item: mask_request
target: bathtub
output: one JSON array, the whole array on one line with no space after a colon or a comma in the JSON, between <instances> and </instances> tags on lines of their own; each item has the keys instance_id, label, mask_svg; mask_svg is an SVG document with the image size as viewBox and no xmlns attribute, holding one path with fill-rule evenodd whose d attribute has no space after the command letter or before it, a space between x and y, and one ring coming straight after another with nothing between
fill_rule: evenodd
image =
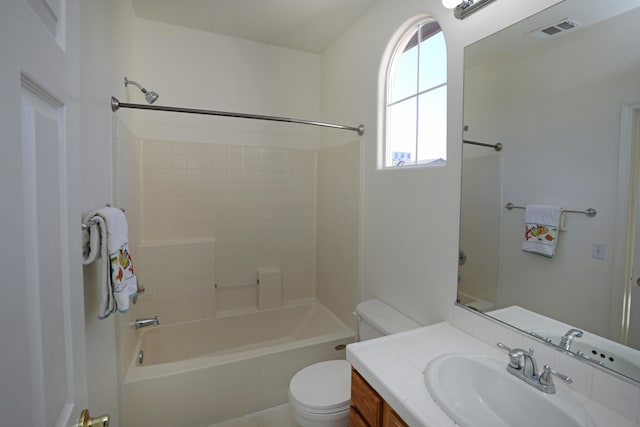
<instances>
[{"instance_id":1,"label":"bathtub","mask_svg":"<svg viewBox=\"0 0 640 427\"><path fill-rule=\"evenodd\" d=\"M269 310L260 310L240 314L219 316L215 318L143 329L139 330L136 348L122 387L123 426L186 427L201 427L288 402L288 384L293 375L302 368L316 362L346 357L343 345L355 341L354 332L318 302L307 302ZM144 356L142 364L137 363L140 350Z\"/></svg>"}]
</instances>

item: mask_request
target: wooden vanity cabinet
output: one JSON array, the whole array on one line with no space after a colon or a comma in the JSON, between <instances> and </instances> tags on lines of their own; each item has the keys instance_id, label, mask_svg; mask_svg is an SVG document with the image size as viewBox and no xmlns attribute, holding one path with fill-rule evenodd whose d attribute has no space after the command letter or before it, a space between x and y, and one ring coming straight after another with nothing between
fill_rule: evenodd
<instances>
[{"instance_id":1,"label":"wooden vanity cabinet","mask_svg":"<svg viewBox=\"0 0 640 427\"><path fill-rule=\"evenodd\" d=\"M350 427L409 427L377 392L373 389L355 369L352 369L351 396L350 419Z\"/></svg>"},{"instance_id":2,"label":"wooden vanity cabinet","mask_svg":"<svg viewBox=\"0 0 640 427\"><path fill-rule=\"evenodd\" d=\"M383 413L382 426L385 427L409 427L396 412L385 402L384 403L383 409Z\"/></svg>"}]
</instances>

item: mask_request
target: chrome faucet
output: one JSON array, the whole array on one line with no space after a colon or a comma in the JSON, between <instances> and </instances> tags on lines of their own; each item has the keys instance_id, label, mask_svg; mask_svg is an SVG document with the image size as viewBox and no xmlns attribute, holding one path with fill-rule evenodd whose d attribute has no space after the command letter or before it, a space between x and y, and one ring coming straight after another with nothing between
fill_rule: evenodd
<instances>
[{"instance_id":1,"label":"chrome faucet","mask_svg":"<svg viewBox=\"0 0 640 427\"><path fill-rule=\"evenodd\" d=\"M148 318L136 319L134 323L134 328L137 329L152 326L159 326L159 323L158 316L154 316L153 318Z\"/></svg>"},{"instance_id":2,"label":"chrome faucet","mask_svg":"<svg viewBox=\"0 0 640 427\"><path fill-rule=\"evenodd\" d=\"M538 374L536 361L533 357L533 349L525 350L517 348L512 349L501 343L497 343L497 346L508 351L509 358L509 362L506 369L513 375L539 390L546 393L551 394L555 393L555 386L553 382L552 375L556 376L566 383L573 383L571 378L552 369L549 365L545 365L542 372Z\"/></svg>"},{"instance_id":3,"label":"chrome faucet","mask_svg":"<svg viewBox=\"0 0 640 427\"><path fill-rule=\"evenodd\" d=\"M528 352L522 349L515 348L509 351L509 357L510 359L509 366L512 370L516 371L521 375L528 378L534 378L537 374L538 370L536 361L533 357L533 351L531 348Z\"/></svg>"},{"instance_id":4,"label":"chrome faucet","mask_svg":"<svg viewBox=\"0 0 640 427\"><path fill-rule=\"evenodd\" d=\"M565 350L570 350L571 345L574 339L575 338L579 338L583 336L583 332L581 330L572 328L562 337L559 346Z\"/></svg>"}]
</instances>

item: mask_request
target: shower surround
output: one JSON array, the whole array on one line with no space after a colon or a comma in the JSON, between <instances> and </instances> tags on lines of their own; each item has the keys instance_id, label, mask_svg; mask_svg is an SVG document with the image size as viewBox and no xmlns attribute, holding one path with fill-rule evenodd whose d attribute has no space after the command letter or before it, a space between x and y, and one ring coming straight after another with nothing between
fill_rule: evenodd
<instances>
[{"instance_id":1,"label":"shower surround","mask_svg":"<svg viewBox=\"0 0 640 427\"><path fill-rule=\"evenodd\" d=\"M282 272L282 303L314 298L316 199L316 151L168 141L143 141L141 151L142 219L141 262L139 269L140 279L151 284L169 279L173 284L175 292L166 292L145 299L143 315L157 314L172 322L213 316L219 311L256 308L257 286L223 286L256 282L256 268L267 266L279 266ZM198 263L191 263L188 271L180 270L167 277L176 260L198 257L209 252L209 257ZM198 314L184 313L190 298ZM200 255L192 251L192 247L201 245L210 242ZM214 281L222 287L214 291ZM202 298L207 299L208 305L202 306ZM192 254L185 258L185 251Z\"/></svg>"},{"instance_id":2,"label":"shower surround","mask_svg":"<svg viewBox=\"0 0 640 427\"><path fill-rule=\"evenodd\" d=\"M213 317L221 313L256 308L257 286L224 286L256 282L256 268L278 266L282 272L282 304L317 298L350 327L355 327L351 312L358 299L358 258L360 189L359 182L360 145L357 141L316 151L298 149L167 141L140 140L120 121L114 120L114 204L126 208L132 231L131 236L136 272L146 291L120 323L122 337L129 337L127 325L137 317L158 315L163 324ZM122 351L128 356L135 338L123 338Z\"/></svg>"}]
</instances>

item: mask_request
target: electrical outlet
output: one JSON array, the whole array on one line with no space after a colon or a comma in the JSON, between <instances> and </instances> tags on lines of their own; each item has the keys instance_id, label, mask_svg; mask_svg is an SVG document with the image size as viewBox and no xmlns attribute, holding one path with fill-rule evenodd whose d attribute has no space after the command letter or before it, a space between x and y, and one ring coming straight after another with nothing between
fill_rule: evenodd
<instances>
[{"instance_id":1,"label":"electrical outlet","mask_svg":"<svg viewBox=\"0 0 640 427\"><path fill-rule=\"evenodd\" d=\"M597 259L604 260L605 258L605 244L601 242L594 242L592 248L592 258Z\"/></svg>"}]
</instances>

